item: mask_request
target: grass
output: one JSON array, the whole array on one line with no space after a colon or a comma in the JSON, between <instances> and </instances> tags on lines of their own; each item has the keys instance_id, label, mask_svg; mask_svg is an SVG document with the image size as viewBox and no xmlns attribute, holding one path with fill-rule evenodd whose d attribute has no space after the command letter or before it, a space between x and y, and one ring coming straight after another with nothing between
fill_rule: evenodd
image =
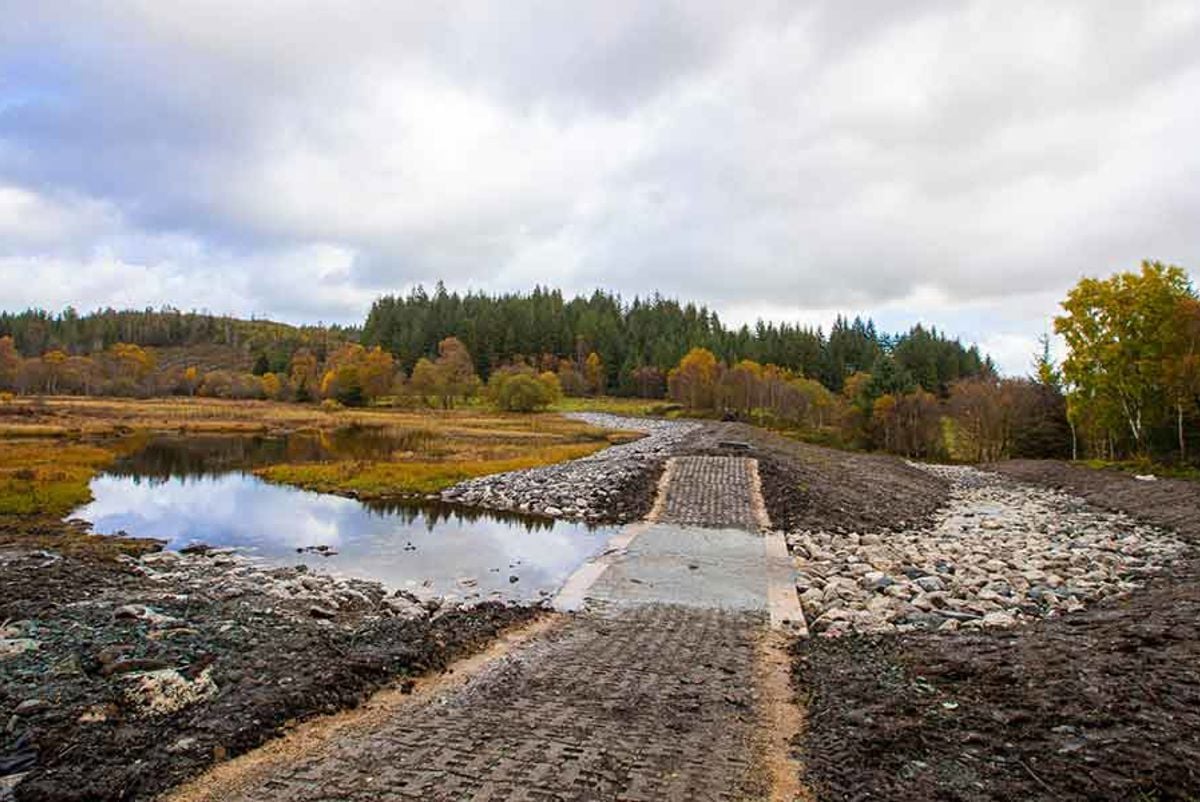
<instances>
[{"instance_id":1,"label":"grass","mask_svg":"<svg viewBox=\"0 0 1200 802\"><path fill-rule=\"evenodd\" d=\"M600 442L555 445L532 449L523 449L519 455L504 456L500 450L489 458L471 459L452 458L433 461L346 461L316 464L288 464L271 466L258 470L257 474L269 481L321 492L352 493L362 499L377 499L400 495L435 493L464 480L490 474L531 468L578 458L594 453L608 444Z\"/></svg>"},{"instance_id":2,"label":"grass","mask_svg":"<svg viewBox=\"0 0 1200 802\"><path fill-rule=\"evenodd\" d=\"M602 396L598 397L568 397L555 404L552 410L558 412L597 412L638 417L667 417L681 410L682 406L657 399L647 399Z\"/></svg>"},{"instance_id":3,"label":"grass","mask_svg":"<svg viewBox=\"0 0 1200 802\"><path fill-rule=\"evenodd\" d=\"M111 461L115 455L113 451L93 445L50 443L43 441L0 441L0 515L41 516L63 517L77 507L91 500L89 482L96 472Z\"/></svg>"},{"instance_id":4,"label":"grass","mask_svg":"<svg viewBox=\"0 0 1200 802\"><path fill-rule=\"evenodd\" d=\"M1146 460L1110 461L1093 459L1085 460L1080 463L1090 468L1100 470L1116 470L1137 475L1152 475L1163 478L1172 478L1200 482L1200 468L1184 465L1169 465Z\"/></svg>"}]
</instances>

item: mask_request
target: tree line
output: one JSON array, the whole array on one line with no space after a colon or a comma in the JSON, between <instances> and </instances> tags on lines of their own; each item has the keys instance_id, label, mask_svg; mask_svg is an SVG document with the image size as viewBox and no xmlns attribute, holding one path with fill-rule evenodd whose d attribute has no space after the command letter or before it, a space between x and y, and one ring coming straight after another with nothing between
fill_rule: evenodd
<instances>
[{"instance_id":1,"label":"tree line","mask_svg":"<svg viewBox=\"0 0 1200 802\"><path fill-rule=\"evenodd\" d=\"M431 294L419 286L406 296L384 296L374 303L361 331L363 345L380 346L394 354L401 368L410 373L419 359L434 354L438 342L453 336L472 354L475 371L486 380L495 368L521 362L557 372L560 362L569 361L594 393L662 397L668 372L694 347L704 348L728 364L744 359L777 366L819 382L837 393L851 374L869 370L885 353L895 360L928 392L944 393L953 381L989 370L992 365L977 349L919 325L900 335L881 334L870 320L838 318L830 330L761 321L752 326L728 327L708 308L655 295L626 302L618 295L600 292L567 300L560 291L538 287L529 293L489 294L449 292L439 283ZM575 392L574 377L567 376L564 391Z\"/></svg>"},{"instance_id":2,"label":"tree line","mask_svg":"<svg viewBox=\"0 0 1200 802\"><path fill-rule=\"evenodd\" d=\"M296 326L265 320L247 320L193 311L185 312L172 308L133 310L104 309L81 315L71 306L56 314L39 308L16 313L0 311L0 337L11 336L15 349L27 357L36 357L50 351L60 351L69 356L99 355L121 342L147 348L166 348L217 345L229 347L265 360L269 371L285 371L297 349L308 348L322 360L343 342L358 340L357 329L332 325Z\"/></svg>"},{"instance_id":3,"label":"tree line","mask_svg":"<svg viewBox=\"0 0 1200 802\"><path fill-rule=\"evenodd\" d=\"M894 349L879 356L870 371L857 371L845 379L840 392L780 366L744 359L729 365L705 348L693 348L668 375L668 396L694 413L729 419L745 420L794 432L808 439L849 448L877 449L918 458L955 458L980 462L1012 456L1051 457L1066 455L1070 443L1062 391L1042 370L1033 378L999 378L992 369L952 382L944 391L929 392L897 358Z\"/></svg>"},{"instance_id":4,"label":"tree line","mask_svg":"<svg viewBox=\"0 0 1200 802\"><path fill-rule=\"evenodd\" d=\"M618 296L602 292L566 300L560 292L536 287L531 293L494 295L449 293L440 283L431 295L419 287L404 297L386 296L375 302L361 331L333 327L295 327L267 321L248 321L172 309L98 312L82 316L69 308L56 316L41 310L0 314L0 337L10 338L0 389L23 392L141 395L181 394L242 398L274 398L305 401L326 396L354 404L396 394L411 381L417 388L439 384L431 378L445 342L454 342L466 356L481 387L499 370L532 371L554 395L610 394L660 398L666 395L668 371L693 347L704 347L726 361L749 360L775 365L838 392L850 375L869 370L887 354L929 392L944 393L953 381L991 369L978 350L918 325L903 335L880 334L870 320L839 318L827 334L820 329L764 322L729 329L707 308L655 296L626 303ZM198 358L203 346L225 346L248 360L242 368ZM386 391L377 377L385 353L394 372ZM359 373L372 377L363 388L350 380ZM520 379L513 387L531 389ZM358 365L371 353L370 366Z\"/></svg>"},{"instance_id":5,"label":"tree line","mask_svg":"<svg viewBox=\"0 0 1200 802\"><path fill-rule=\"evenodd\" d=\"M820 383L786 366L747 359L727 360L706 347L694 348L666 375L670 398L698 413L748 419L797 431L803 436L849 447L880 449L908 456L985 462L1012 457L1057 457L1197 462L1200 416L1200 301L1183 268L1145 261L1137 272L1120 272L1106 279L1084 278L1070 291L1054 324L1068 346L1060 368L1052 357L1048 335L1043 336L1028 377L1000 377L986 362L977 371L946 381L929 354L937 354L937 344L918 330L879 347L869 369L855 368L839 384Z\"/></svg>"},{"instance_id":6,"label":"tree line","mask_svg":"<svg viewBox=\"0 0 1200 802\"><path fill-rule=\"evenodd\" d=\"M362 330L299 326L165 310L51 315L40 310L0 315L0 392L135 395L175 394L308 401L331 399L347 405L387 402L450 407L480 393L507 410L550 406L560 395L627 395L670 399L700 414L740 417L784 427L837 444L886 450L915 457L948 457L984 461L1012 456L1195 459L1200 418L1200 300L1183 269L1147 261L1138 271L1081 280L1065 299L1054 325L1068 349L1060 367L1051 356L1048 337L1026 378L1001 378L980 351L918 325L900 335L880 334L870 320L838 318L830 331L768 322L728 329L709 309L656 296L625 303L616 295L599 292L567 300L558 291L536 288L530 294L451 294L444 287L376 300ZM254 362L249 370L199 365L188 346L230 345ZM170 346L184 346L182 356L159 359Z\"/></svg>"}]
</instances>

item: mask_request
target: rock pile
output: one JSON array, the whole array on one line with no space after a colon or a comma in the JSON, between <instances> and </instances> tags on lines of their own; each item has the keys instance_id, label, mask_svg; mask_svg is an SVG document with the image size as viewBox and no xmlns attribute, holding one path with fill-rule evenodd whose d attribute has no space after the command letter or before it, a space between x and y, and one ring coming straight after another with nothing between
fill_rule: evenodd
<instances>
[{"instance_id":1,"label":"rock pile","mask_svg":"<svg viewBox=\"0 0 1200 802\"><path fill-rule=\"evenodd\" d=\"M339 612L371 613L384 617L398 617L410 620L427 617L441 608L441 600L434 598L423 600L406 591L396 591L390 595L380 583L319 573L310 573L305 566L270 568L254 560L232 552L210 550L202 555L189 555L168 551L146 555L138 559L127 558L131 570L172 588L160 601L177 601L192 594L222 602L243 599L278 603L278 611L325 620L337 619ZM169 620L147 605L124 605L114 615L139 618L157 626Z\"/></svg>"},{"instance_id":2,"label":"rock pile","mask_svg":"<svg viewBox=\"0 0 1200 802\"><path fill-rule=\"evenodd\" d=\"M600 428L644 432L647 436L633 442L612 446L582 459L529 470L490 475L466 481L443 491L441 496L444 501L492 509L544 515L551 517L590 521L613 520L623 522L640 517L642 511L622 498L629 488L643 483L645 477L678 451L681 441L698 427L697 423L624 417L598 413L576 413L569 416Z\"/></svg>"},{"instance_id":3,"label":"rock pile","mask_svg":"<svg viewBox=\"0 0 1200 802\"><path fill-rule=\"evenodd\" d=\"M1161 531L1121 515L1090 510L1082 500L1056 491L1023 485L967 466L921 466L951 483L950 504L939 513L932 528L899 532L838 534L808 531L787 535L798 571L797 589L812 631L832 637L851 632L900 632L923 628L947 631L1010 626L1029 619L1082 608L1087 603L1129 591L1182 552L1184 544Z\"/></svg>"}]
</instances>

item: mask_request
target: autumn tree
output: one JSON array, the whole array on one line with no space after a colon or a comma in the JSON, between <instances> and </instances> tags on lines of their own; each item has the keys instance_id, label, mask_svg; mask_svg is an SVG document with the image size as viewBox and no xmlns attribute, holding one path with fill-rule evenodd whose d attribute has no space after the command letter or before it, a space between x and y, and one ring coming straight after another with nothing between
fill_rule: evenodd
<instances>
[{"instance_id":1,"label":"autumn tree","mask_svg":"<svg viewBox=\"0 0 1200 802\"><path fill-rule=\"evenodd\" d=\"M51 395L58 393L60 384L66 369L69 357L62 349L53 349L45 353L41 358L44 368L43 373L44 391Z\"/></svg>"},{"instance_id":2,"label":"autumn tree","mask_svg":"<svg viewBox=\"0 0 1200 802\"><path fill-rule=\"evenodd\" d=\"M0 390L16 390L22 366L22 358L15 345L13 337L4 335L0 340Z\"/></svg>"},{"instance_id":3,"label":"autumn tree","mask_svg":"<svg viewBox=\"0 0 1200 802\"><path fill-rule=\"evenodd\" d=\"M141 391L143 383L155 368L155 360L152 353L133 343L117 342L102 355L105 375L108 381L108 391L117 395L134 395Z\"/></svg>"},{"instance_id":4,"label":"autumn tree","mask_svg":"<svg viewBox=\"0 0 1200 802\"><path fill-rule=\"evenodd\" d=\"M1170 328L1168 345L1164 353L1163 376L1167 395L1174 411L1177 443L1181 461L1187 460L1187 446L1185 434L1185 414L1196 411L1200 397L1200 300L1194 297L1185 297L1178 301Z\"/></svg>"},{"instance_id":5,"label":"autumn tree","mask_svg":"<svg viewBox=\"0 0 1200 802\"><path fill-rule=\"evenodd\" d=\"M260 377L263 394L269 399L276 400L280 400L283 396L285 386L284 381L278 374L269 372L264 374Z\"/></svg>"},{"instance_id":6,"label":"autumn tree","mask_svg":"<svg viewBox=\"0 0 1200 802\"><path fill-rule=\"evenodd\" d=\"M475 371L471 357L465 346L456 337L442 339L438 347L438 357L433 361L423 357L415 364L408 382L409 393L428 401L432 398L444 409L451 409L457 400L466 400L476 393L481 383Z\"/></svg>"},{"instance_id":7,"label":"autumn tree","mask_svg":"<svg viewBox=\"0 0 1200 802\"><path fill-rule=\"evenodd\" d=\"M439 370L432 361L426 358L421 358L414 366L408 382L408 390L412 395L428 401L431 397L441 397L441 376Z\"/></svg>"},{"instance_id":8,"label":"autumn tree","mask_svg":"<svg viewBox=\"0 0 1200 802\"><path fill-rule=\"evenodd\" d=\"M583 365L583 375L589 393L595 395L602 394L606 386L604 365L599 354L592 350L587 356Z\"/></svg>"},{"instance_id":9,"label":"autumn tree","mask_svg":"<svg viewBox=\"0 0 1200 802\"><path fill-rule=\"evenodd\" d=\"M300 348L293 354L290 365L290 377L297 401L311 401L317 394L320 380L318 359L308 348Z\"/></svg>"},{"instance_id":10,"label":"autumn tree","mask_svg":"<svg viewBox=\"0 0 1200 802\"><path fill-rule=\"evenodd\" d=\"M435 362L438 375L438 388L443 408L448 409L452 407L456 399L466 400L476 393L481 383L475 371L471 356L466 347L460 340L454 337L448 337L438 343L438 357Z\"/></svg>"},{"instance_id":11,"label":"autumn tree","mask_svg":"<svg viewBox=\"0 0 1200 802\"><path fill-rule=\"evenodd\" d=\"M181 378L181 387L190 397L195 395L202 381L202 377L198 368L195 365L186 367L183 372Z\"/></svg>"},{"instance_id":12,"label":"autumn tree","mask_svg":"<svg viewBox=\"0 0 1200 802\"><path fill-rule=\"evenodd\" d=\"M377 346L362 353L359 371L363 391L368 400L374 400L391 392L396 379L396 370L395 361L391 354Z\"/></svg>"},{"instance_id":13,"label":"autumn tree","mask_svg":"<svg viewBox=\"0 0 1200 802\"><path fill-rule=\"evenodd\" d=\"M565 395L574 397L586 395L587 391L587 384L582 374L576 367L573 361L564 358L559 360L556 372L561 389Z\"/></svg>"},{"instance_id":14,"label":"autumn tree","mask_svg":"<svg viewBox=\"0 0 1200 802\"><path fill-rule=\"evenodd\" d=\"M722 373L720 380L721 392L725 407L733 409L748 417L760 406L760 397L763 386L763 366L751 360L742 360Z\"/></svg>"},{"instance_id":15,"label":"autumn tree","mask_svg":"<svg viewBox=\"0 0 1200 802\"><path fill-rule=\"evenodd\" d=\"M902 395L897 400L894 414L898 421L896 451L910 457L927 458L936 456L942 451L943 439L941 424L942 413L941 406L936 396L919 387L913 392Z\"/></svg>"},{"instance_id":16,"label":"autumn tree","mask_svg":"<svg viewBox=\"0 0 1200 802\"><path fill-rule=\"evenodd\" d=\"M362 366L365 350L362 346L355 343L348 343L338 348L327 357L321 379L320 393L323 398L331 398L346 406L361 406L367 401L362 379Z\"/></svg>"},{"instance_id":17,"label":"autumn tree","mask_svg":"<svg viewBox=\"0 0 1200 802\"><path fill-rule=\"evenodd\" d=\"M96 362L88 356L75 355L68 358L63 368L63 380L68 390L86 395L91 395L99 380L99 371Z\"/></svg>"},{"instance_id":18,"label":"autumn tree","mask_svg":"<svg viewBox=\"0 0 1200 802\"><path fill-rule=\"evenodd\" d=\"M1195 297L1184 269L1155 262L1143 262L1139 273L1123 272L1106 279L1084 278L1072 289L1062 304L1065 314L1055 319L1055 330L1065 338L1069 350L1063 365L1064 378L1071 388L1071 407L1076 414L1083 416L1092 433L1104 437L1109 455L1116 451L1117 425L1123 430L1135 454L1144 455L1148 452L1148 430L1170 405L1168 372L1172 363L1169 352L1176 340L1180 304Z\"/></svg>"},{"instance_id":19,"label":"autumn tree","mask_svg":"<svg viewBox=\"0 0 1200 802\"><path fill-rule=\"evenodd\" d=\"M702 348L693 348L680 361L677 367L670 371L668 378L669 393L673 399L694 410L710 410L715 408L715 393L719 376L719 367L715 355L709 350Z\"/></svg>"},{"instance_id":20,"label":"autumn tree","mask_svg":"<svg viewBox=\"0 0 1200 802\"><path fill-rule=\"evenodd\" d=\"M487 396L490 401L502 410L516 412L529 412L544 408L558 401L561 397L561 389L556 372L546 371L539 374L531 367L524 365L502 367L492 372L487 387Z\"/></svg>"},{"instance_id":21,"label":"autumn tree","mask_svg":"<svg viewBox=\"0 0 1200 802\"><path fill-rule=\"evenodd\" d=\"M996 377L990 376L958 381L951 386L947 410L954 423L955 444L959 454L977 463L994 461L1009 455L1014 414L1012 394L1006 392L1004 383Z\"/></svg>"}]
</instances>

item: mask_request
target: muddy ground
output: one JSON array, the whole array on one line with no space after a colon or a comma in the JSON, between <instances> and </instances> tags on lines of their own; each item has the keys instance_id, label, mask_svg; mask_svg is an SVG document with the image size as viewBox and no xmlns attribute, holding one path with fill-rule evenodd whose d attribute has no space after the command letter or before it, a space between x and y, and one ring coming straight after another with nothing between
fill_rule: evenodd
<instances>
[{"instance_id":1,"label":"muddy ground","mask_svg":"<svg viewBox=\"0 0 1200 802\"><path fill-rule=\"evenodd\" d=\"M797 747L806 766L806 779L822 799L1067 800L1195 800L1200 792L1200 570L1193 552L1143 589L1078 612L1007 631L948 635L922 634L877 638L861 636L806 641L795 646L795 682L808 711L807 735ZM1139 482L1126 475L1049 462L999 465L1001 472L1082 495L1097 506L1126 512L1149 523L1173 527L1183 539L1200 544L1200 486L1184 482Z\"/></svg>"},{"instance_id":2,"label":"muddy ground","mask_svg":"<svg viewBox=\"0 0 1200 802\"><path fill-rule=\"evenodd\" d=\"M688 453L739 453L758 459L763 495L774 528L788 531L817 530L836 532L870 532L908 528L926 521L949 497L949 484L894 457L843 451L803 443L742 423L708 423L687 441ZM749 444L750 451L736 451L720 445L729 441Z\"/></svg>"},{"instance_id":3,"label":"muddy ground","mask_svg":"<svg viewBox=\"0 0 1200 802\"><path fill-rule=\"evenodd\" d=\"M188 558L201 582L171 580L163 565L74 548L46 549L53 541L44 528L34 547L21 548L10 526L0 550L0 770L0 800L9 792L18 800L109 800L150 798L218 761L253 748L305 718L354 706L376 689L398 677L440 670L453 660L488 643L504 628L536 617L537 610L489 603L468 611L451 609L413 617L406 600L393 601L405 616L389 608L383 594L364 583L316 603L311 598L283 599L258 588L306 580L303 572L278 568L267 580L250 573L237 581L203 582L204 560L229 560L221 554Z\"/></svg>"}]
</instances>

